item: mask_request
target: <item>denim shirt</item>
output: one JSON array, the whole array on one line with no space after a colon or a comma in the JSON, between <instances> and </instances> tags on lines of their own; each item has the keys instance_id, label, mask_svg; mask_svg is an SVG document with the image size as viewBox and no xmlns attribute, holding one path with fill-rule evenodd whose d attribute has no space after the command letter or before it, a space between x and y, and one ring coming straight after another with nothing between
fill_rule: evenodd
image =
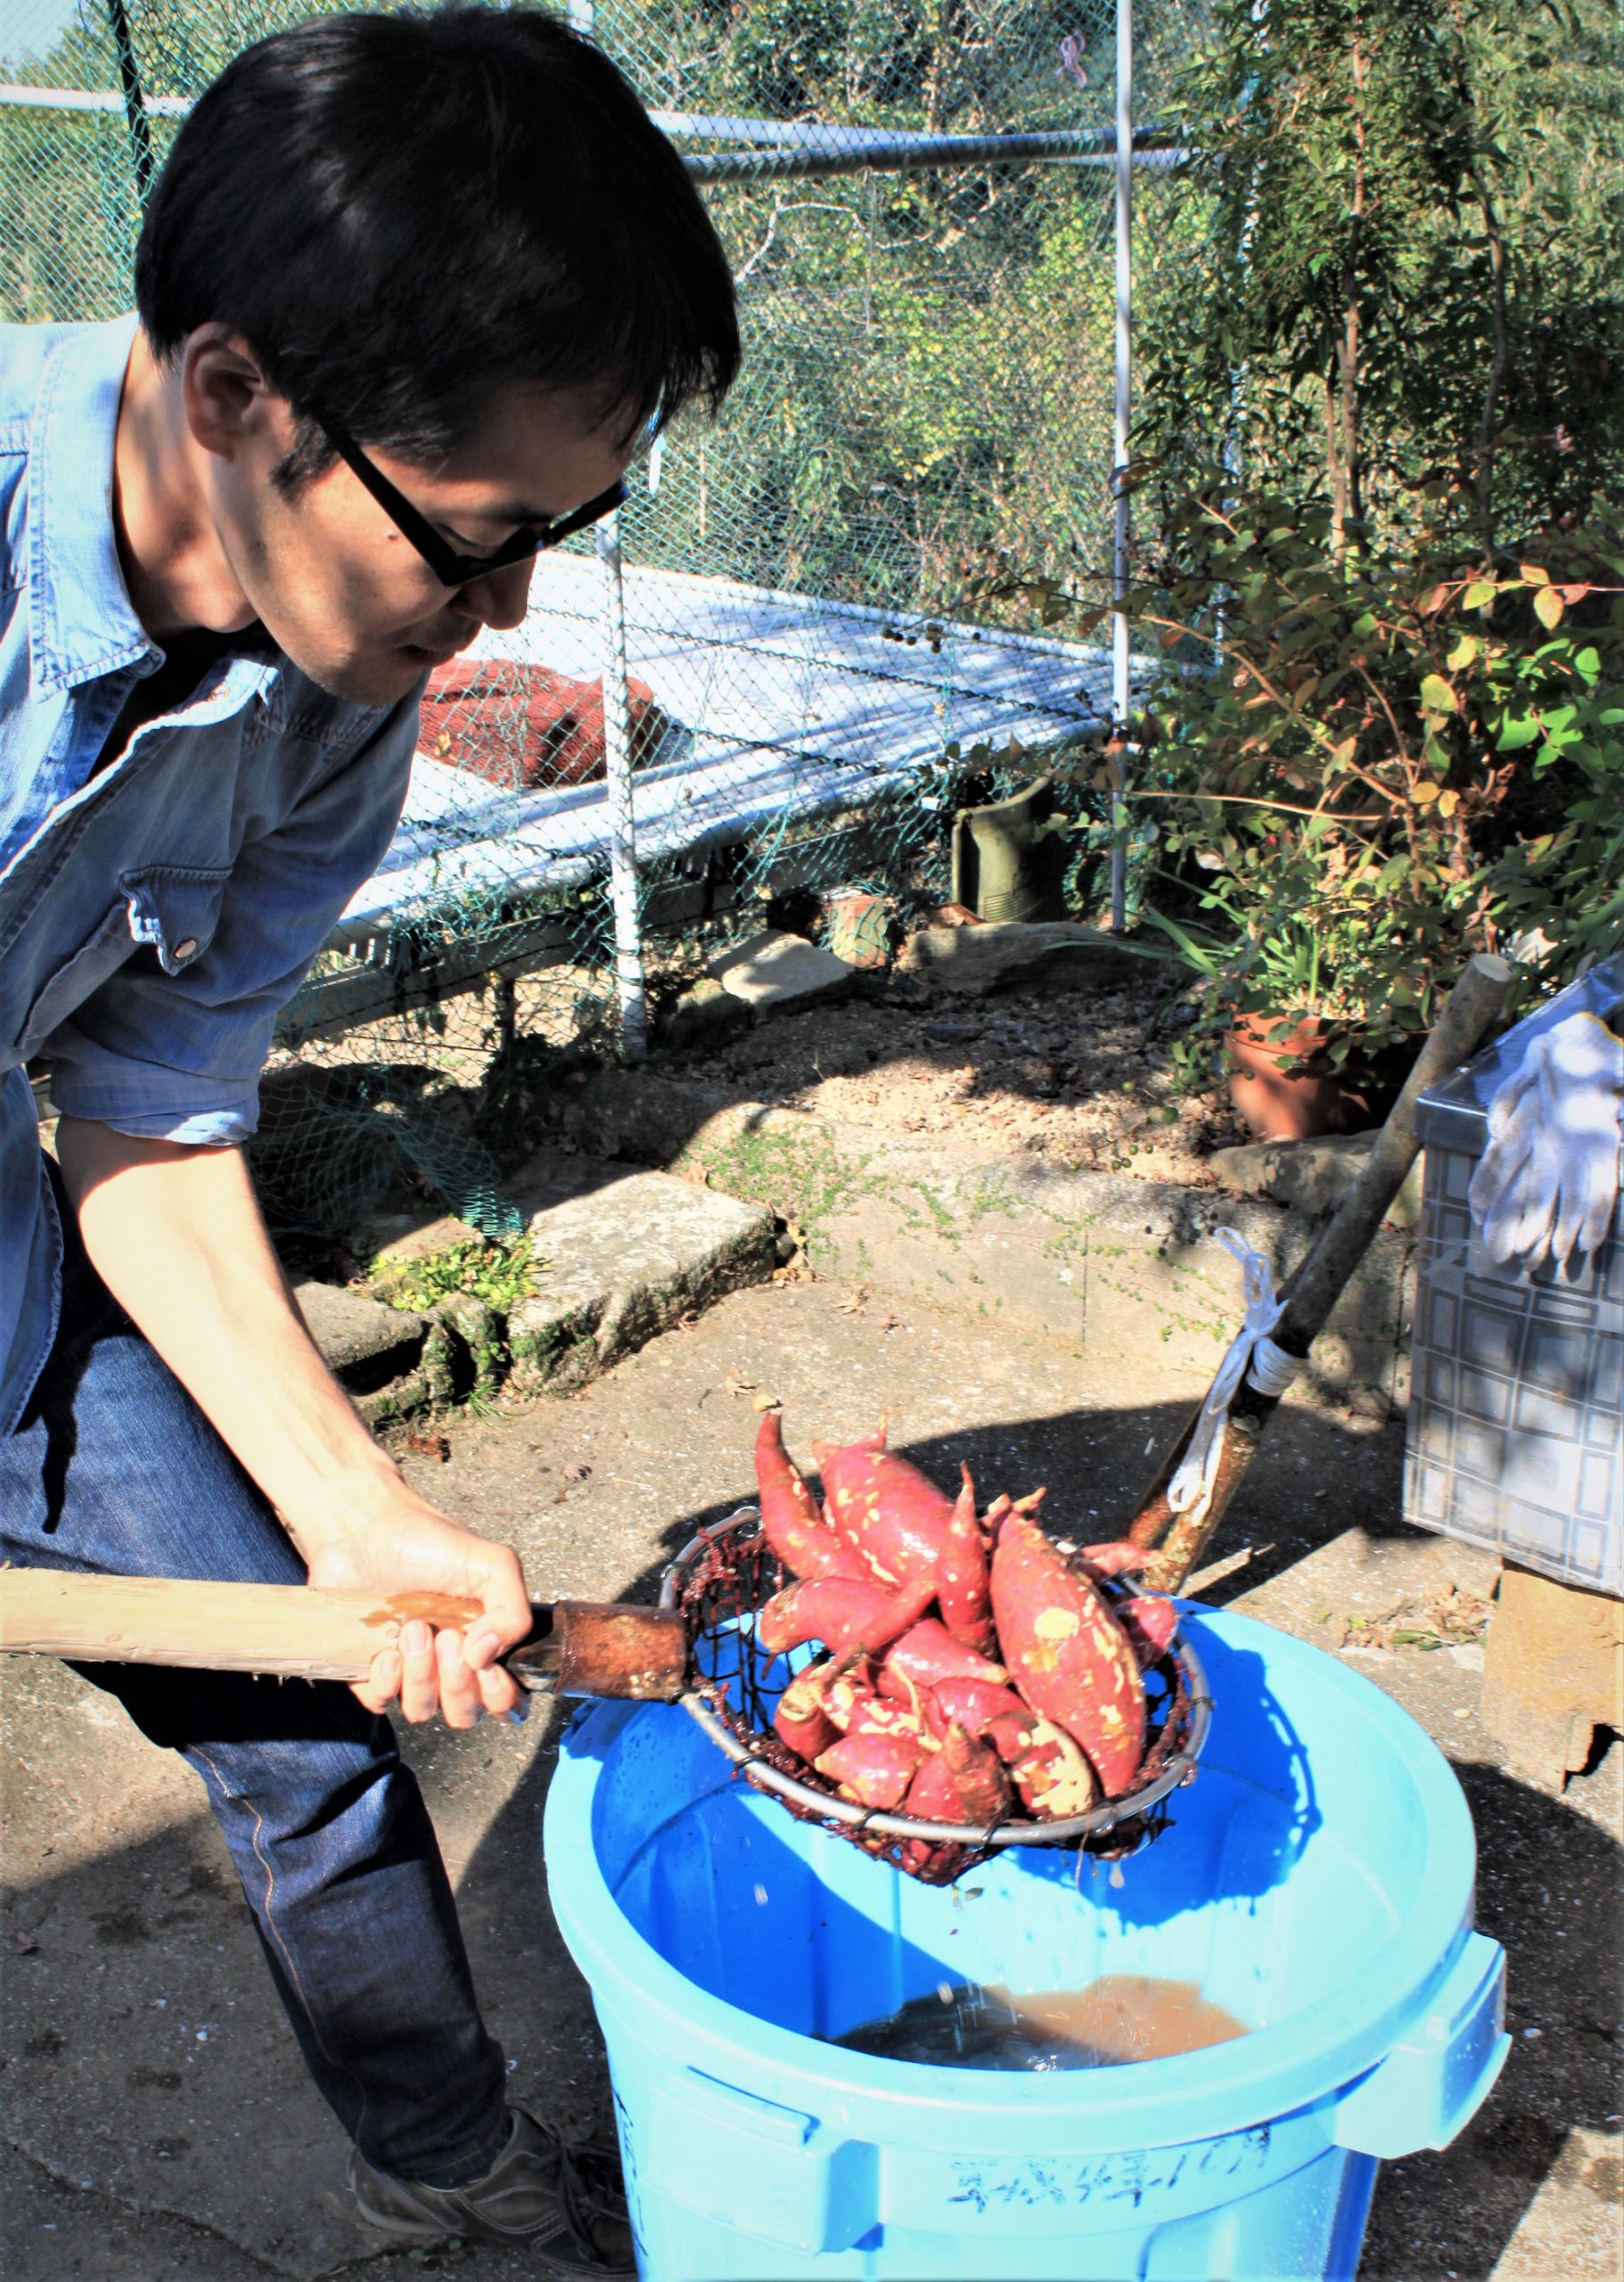
<instances>
[{"instance_id":1,"label":"denim shirt","mask_svg":"<svg viewBox=\"0 0 1624 2282\"><path fill-rule=\"evenodd\" d=\"M26 1060L45 1058L58 1109L129 1134L196 1145L236 1144L255 1129L258 1079L277 1018L356 888L378 867L399 817L415 739L417 696L378 710L329 696L280 655L246 639L208 667L190 697L138 729L117 760L97 772L101 751L133 687L164 661L135 615L120 570L111 508L114 433L135 319L95 324L0 328L0 1434L14 1429L53 1338L60 1305L61 1235L43 1162Z\"/></svg>"}]
</instances>

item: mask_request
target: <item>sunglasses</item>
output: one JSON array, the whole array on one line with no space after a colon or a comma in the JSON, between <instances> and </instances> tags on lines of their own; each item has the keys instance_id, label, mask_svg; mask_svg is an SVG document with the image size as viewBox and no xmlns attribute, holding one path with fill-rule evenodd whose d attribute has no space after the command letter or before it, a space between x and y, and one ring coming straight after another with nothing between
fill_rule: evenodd
<instances>
[{"instance_id":1,"label":"sunglasses","mask_svg":"<svg viewBox=\"0 0 1624 2282\"><path fill-rule=\"evenodd\" d=\"M626 495L624 484L618 482L570 514L541 524L522 527L492 554L483 555L458 554L434 529L416 507L370 461L346 431L314 412L311 415L331 445L445 587L462 587L552 547L599 521L623 504Z\"/></svg>"}]
</instances>

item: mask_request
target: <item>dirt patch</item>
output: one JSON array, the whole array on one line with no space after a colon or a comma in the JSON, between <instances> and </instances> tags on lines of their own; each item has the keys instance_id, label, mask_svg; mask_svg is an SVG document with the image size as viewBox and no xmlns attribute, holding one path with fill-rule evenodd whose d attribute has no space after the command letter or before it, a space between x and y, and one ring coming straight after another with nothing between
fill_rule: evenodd
<instances>
[{"instance_id":1,"label":"dirt patch","mask_svg":"<svg viewBox=\"0 0 1624 2282\"><path fill-rule=\"evenodd\" d=\"M900 989L770 1018L732 1041L661 1060L672 1071L735 1088L739 1097L808 1110L838 1122L895 1135L931 1137L957 1151L989 1157L1023 1157L1076 1170L1117 1171L1158 1180L1199 1181L1203 1160L1216 1148L1251 1137L1220 1092L1180 1095L1173 1079L1178 1011L1168 1003L1177 981L1163 965L1112 955L1099 975L1050 974L984 1000L908 997Z\"/></svg>"}]
</instances>

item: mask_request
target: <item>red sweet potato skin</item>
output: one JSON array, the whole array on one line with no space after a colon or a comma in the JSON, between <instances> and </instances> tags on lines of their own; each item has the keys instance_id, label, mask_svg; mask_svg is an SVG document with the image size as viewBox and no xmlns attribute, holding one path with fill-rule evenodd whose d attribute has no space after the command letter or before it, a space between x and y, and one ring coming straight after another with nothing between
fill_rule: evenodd
<instances>
[{"instance_id":1,"label":"red sweet potato skin","mask_svg":"<svg viewBox=\"0 0 1624 2282\"><path fill-rule=\"evenodd\" d=\"M839 1740L840 1731L823 1706L823 1688L829 1677L829 1665L822 1663L808 1667L787 1686L774 1713L774 1727L781 1740L810 1763Z\"/></svg>"},{"instance_id":2,"label":"red sweet potato skin","mask_svg":"<svg viewBox=\"0 0 1624 2282\"><path fill-rule=\"evenodd\" d=\"M829 1517L843 1542L864 1563L875 1580L892 1589L930 1580L933 1591L938 1556L954 1512L953 1503L914 1465L869 1441L841 1448L815 1443L812 1451L819 1467Z\"/></svg>"},{"instance_id":3,"label":"red sweet potato skin","mask_svg":"<svg viewBox=\"0 0 1624 2282\"><path fill-rule=\"evenodd\" d=\"M928 1693L942 1731L949 1721L957 1721L973 1736L983 1736L997 1719L1013 1716L1029 1725L1032 1714L1013 1689L973 1679L947 1678L933 1684Z\"/></svg>"},{"instance_id":4,"label":"red sweet potato skin","mask_svg":"<svg viewBox=\"0 0 1624 2282\"><path fill-rule=\"evenodd\" d=\"M1116 1612L1144 1668L1156 1662L1166 1653L1177 1626L1178 1613L1175 1603L1166 1596L1148 1593L1118 1604Z\"/></svg>"},{"instance_id":5,"label":"red sweet potato skin","mask_svg":"<svg viewBox=\"0 0 1624 2282\"><path fill-rule=\"evenodd\" d=\"M1079 1557L1093 1574L1103 1578L1111 1578L1144 1569L1155 1556L1153 1552L1128 1540L1115 1540L1084 1547Z\"/></svg>"},{"instance_id":6,"label":"red sweet potato skin","mask_svg":"<svg viewBox=\"0 0 1624 2282\"><path fill-rule=\"evenodd\" d=\"M1001 1686L1012 1677L1005 1666L992 1662L953 1638L940 1621L924 1617L895 1640L887 1654L879 1682L884 1690L887 1672L925 1687L952 1679L980 1680L992 1686Z\"/></svg>"},{"instance_id":7,"label":"red sweet potato skin","mask_svg":"<svg viewBox=\"0 0 1624 2282\"><path fill-rule=\"evenodd\" d=\"M952 1770L964 1809L964 1820L986 1826L1003 1820L1011 1804L1012 1788L994 1750L972 1737L956 1722L949 1724L939 1754Z\"/></svg>"},{"instance_id":8,"label":"red sweet potato skin","mask_svg":"<svg viewBox=\"0 0 1624 2282\"><path fill-rule=\"evenodd\" d=\"M801 1580L766 1602L757 1619L757 1637L768 1654L778 1654L810 1640L820 1642L839 1656L856 1647L878 1652L911 1625L913 1606L874 1585L842 1579Z\"/></svg>"},{"instance_id":9,"label":"red sweet potato skin","mask_svg":"<svg viewBox=\"0 0 1624 2282\"><path fill-rule=\"evenodd\" d=\"M817 1769L864 1805L883 1810L894 1810L904 1797L924 1752L918 1739L904 1735L869 1732L845 1736L815 1761Z\"/></svg>"},{"instance_id":10,"label":"red sweet potato skin","mask_svg":"<svg viewBox=\"0 0 1624 2282\"><path fill-rule=\"evenodd\" d=\"M997 1646L991 1613L989 1574L986 1542L977 1514L973 1482L968 1465L962 1467L962 1488L952 1509L936 1563L935 1581L942 1621L956 1640L988 1656Z\"/></svg>"},{"instance_id":11,"label":"red sweet potato skin","mask_svg":"<svg viewBox=\"0 0 1624 2282\"><path fill-rule=\"evenodd\" d=\"M1029 1704L1072 1736L1088 1756L1107 1797L1119 1797L1130 1786L1144 1753L1146 1703L1138 1661L1126 1634L1094 1584L1070 1570L1043 1532L1024 1515L1013 1512L1003 1522L992 1563L992 1601L999 1643L1014 1686Z\"/></svg>"},{"instance_id":12,"label":"red sweet potato skin","mask_svg":"<svg viewBox=\"0 0 1624 2282\"><path fill-rule=\"evenodd\" d=\"M755 1466L763 1527L773 1551L795 1577L851 1577L862 1573L860 1565L821 1516L806 1482L783 1447L779 1413L768 1410L762 1418L755 1446Z\"/></svg>"}]
</instances>

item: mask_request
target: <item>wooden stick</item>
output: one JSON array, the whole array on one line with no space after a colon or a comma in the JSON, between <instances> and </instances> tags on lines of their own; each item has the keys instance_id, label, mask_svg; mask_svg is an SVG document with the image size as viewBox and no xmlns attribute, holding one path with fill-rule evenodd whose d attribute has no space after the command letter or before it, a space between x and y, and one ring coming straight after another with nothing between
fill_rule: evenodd
<instances>
[{"instance_id":1,"label":"wooden stick","mask_svg":"<svg viewBox=\"0 0 1624 2282\"><path fill-rule=\"evenodd\" d=\"M365 1679L379 1651L398 1645L401 1628L414 1617L460 1629L481 1613L479 1601L422 1592L392 1596L209 1580L131 1578L27 1568L0 1570L0 1652L43 1654L83 1661L152 1663L211 1670L353 1682ZM640 1606L564 1602L532 1605L532 1634L503 1661L524 1687L638 1700L674 1700L683 1688L687 1644L680 1617Z\"/></svg>"},{"instance_id":2,"label":"wooden stick","mask_svg":"<svg viewBox=\"0 0 1624 2282\"><path fill-rule=\"evenodd\" d=\"M1472 1057L1497 1015L1513 974L1508 962L1491 953L1474 956L1454 988L1353 1187L1282 1287L1284 1308L1272 1338L1287 1353L1304 1360L1401 1186L1417 1153L1415 1112L1421 1095ZM1281 1397L1263 1394L1246 1380L1234 1395L1209 1504L1199 1518L1172 1513L1166 1492L1188 1449L1201 1413L1198 1406L1144 1495L1127 1534L1137 1544L1158 1550L1144 1575L1150 1588L1177 1593L1202 1557Z\"/></svg>"}]
</instances>

